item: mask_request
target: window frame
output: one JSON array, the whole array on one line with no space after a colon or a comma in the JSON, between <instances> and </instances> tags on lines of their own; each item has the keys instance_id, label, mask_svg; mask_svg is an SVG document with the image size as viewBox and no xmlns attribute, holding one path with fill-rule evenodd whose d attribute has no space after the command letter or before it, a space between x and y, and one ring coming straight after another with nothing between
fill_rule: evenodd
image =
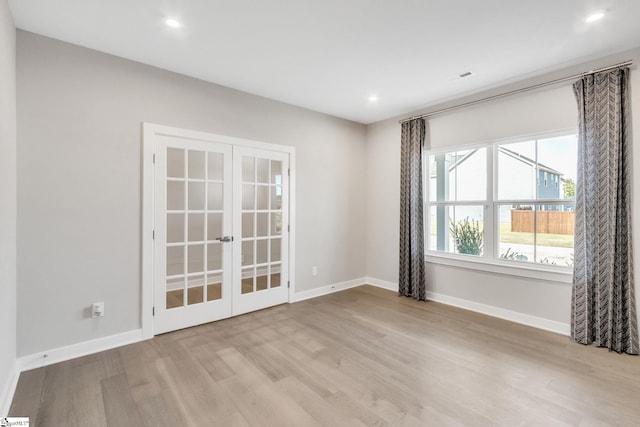
<instances>
[{"instance_id":1,"label":"window frame","mask_svg":"<svg viewBox=\"0 0 640 427\"><path fill-rule=\"evenodd\" d=\"M499 172L498 163L499 145L552 138L579 134L577 128L568 128L555 131L538 133L477 143L438 148L425 151L423 155L423 206L425 214L424 222L425 248L425 261L432 263L509 275L539 279L559 283L568 284L572 282L573 266L560 266L535 262L525 262L501 259L499 255L499 226L497 222L500 206L512 204L533 205L575 205L575 199L539 199L499 200L498 195ZM429 156L481 148L486 148L486 199L462 201L456 200L430 201L430 183ZM483 229L484 235L482 255L473 255L431 250L431 209L435 206L483 206ZM538 189L540 177L536 171L535 176L535 188ZM536 248L537 232L534 232L534 251Z\"/></svg>"}]
</instances>

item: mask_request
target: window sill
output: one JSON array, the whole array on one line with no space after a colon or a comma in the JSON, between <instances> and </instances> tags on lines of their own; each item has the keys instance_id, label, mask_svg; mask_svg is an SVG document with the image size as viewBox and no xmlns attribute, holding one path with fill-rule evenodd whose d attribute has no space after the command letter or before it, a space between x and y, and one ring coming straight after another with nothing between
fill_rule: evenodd
<instances>
[{"instance_id":1,"label":"window sill","mask_svg":"<svg viewBox=\"0 0 640 427\"><path fill-rule=\"evenodd\" d=\"M478 258L471 256L452 254L445 254L429 251L424 258L426 262L437 264L500 274L533 279L564 284L571 284L573 279L573 271L567 268L535 265L520 263L513 265L518 261L490 261L482 258Z\"/></svg>"}]
</instances>

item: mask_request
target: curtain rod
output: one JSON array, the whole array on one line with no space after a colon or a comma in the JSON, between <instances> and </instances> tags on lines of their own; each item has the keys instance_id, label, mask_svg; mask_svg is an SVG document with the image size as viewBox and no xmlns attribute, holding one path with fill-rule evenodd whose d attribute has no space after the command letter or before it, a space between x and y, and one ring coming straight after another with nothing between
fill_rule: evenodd
<instances>
[{"instance_id":1,"label":"curtain rod","mask_svg":"<svg viewBox=\"0 0 640 427\"><path fill-rule=\"evenodd\" d=\"M398 123L402 124L402 123L419 118L424 118L451 111L498 99L541 88L554 85L566 81L577 79L590 74L601 72L634 64L632 60L629 60L624 62L590 71L541 83L523 88L510 91L503 93L460 104L423 114L399 120Z\"/></svg>"}]
</instances>

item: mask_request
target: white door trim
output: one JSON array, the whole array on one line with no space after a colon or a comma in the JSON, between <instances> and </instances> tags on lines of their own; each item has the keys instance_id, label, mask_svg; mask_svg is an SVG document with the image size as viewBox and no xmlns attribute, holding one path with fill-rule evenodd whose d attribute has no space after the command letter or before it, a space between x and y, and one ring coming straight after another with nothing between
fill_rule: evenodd
<instances>
[{"instance_id":1,"label":"white door trim","mask_svg":"<svg viewBox=\"0 0 640 427\"><path fill-rule=\"evenodd\" d=\"M142 123L142 213L141 248L142 255L141 278L141 321L143 338L148 339L154 336L153 324L154 284L154 244L153 235L155 227L154 220L154 208L155 204L154 195L155 188L154 169L154 142L157 135L196 139L203 141L220 142L238 146L267 150L279 151L288 153L290 166L289 197L289 275L290 287L288 291L288 303L295 302L295 165L295 147L238 138L148 123Z\"/></svg>"}]
</instances>

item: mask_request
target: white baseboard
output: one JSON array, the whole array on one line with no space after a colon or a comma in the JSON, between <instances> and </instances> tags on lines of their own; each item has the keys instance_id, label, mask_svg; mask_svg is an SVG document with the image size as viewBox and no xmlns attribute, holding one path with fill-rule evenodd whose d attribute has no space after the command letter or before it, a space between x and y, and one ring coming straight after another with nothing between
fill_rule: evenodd
<instances>
[{"instance_id":1,"label":"white baseboard","mask_svg":"<svg viewBox=\"0 0 640 427\"><path fill-rule=\"evenodd\" d=\"M505 309L455 297L431 292L427 291L427 299L449 305L488 315L544 330L564 335L570 335L570 325L560 322L555 321Z\"/></svg>"},{"instance_id":2,"label":"white baseboard","mask_svg":"<svg viewBox=\"0 0 640 427\"><path fill-rule=\"evenodd\" d=\"M370 277L366 277L365 279L365 283L370 285L389 290L391 291L398 292L398 284L396 283L386 281Z\"/></svg>"},{"instance_id":3,"label":"white baseboard","mask_svg":"<svg viewBox=\"0 0 640 427\"><path fill-rule=\"evenodd\" d=\"M0 417L4 417L7 416L14 396L18 381L20 373L17 361L16 361L13 366L9 374L7 381L2 390L0 390Z\"/></svg>"},{"instance_id":4,"label":"white baseboard","mask_svg":"<svg viewBox=\"0 0 640 427\"><path fill-rule=\"evenodd\" d=\"M18 367L21 372L61 362L95 353L130 344L144 340L142 329L135 330L100 338L67 346L40 352L18 358Z\"/></svg>"},{"instance_id":5,"label":"white baseboard","mask_svg":"<svg viewBox=\"0 0 640 427\"><path fill-rule=\"evenodd\" d=\"M437 293L427 291L427 299L441 303L453 306L518 323L544 330L564 335L570 335L570 325L565 323L555 321L505 309L468 300ZM382 288L390 290L397 291L398 284L368 277L365 283Z\"/></svg>"},{"instance_id":6,"label":"white baseboard","mask_svg":"<svg viewBox=\"0 0 640 427\"><path fill-rule=\"evenodd\" d=\"M295 293L294 298L294 302L298 302L309 299L314 298L325 295L359 286L367 283L365 278L361 278L352 280L338 283Z\"/></svg>"}]
</instances>

